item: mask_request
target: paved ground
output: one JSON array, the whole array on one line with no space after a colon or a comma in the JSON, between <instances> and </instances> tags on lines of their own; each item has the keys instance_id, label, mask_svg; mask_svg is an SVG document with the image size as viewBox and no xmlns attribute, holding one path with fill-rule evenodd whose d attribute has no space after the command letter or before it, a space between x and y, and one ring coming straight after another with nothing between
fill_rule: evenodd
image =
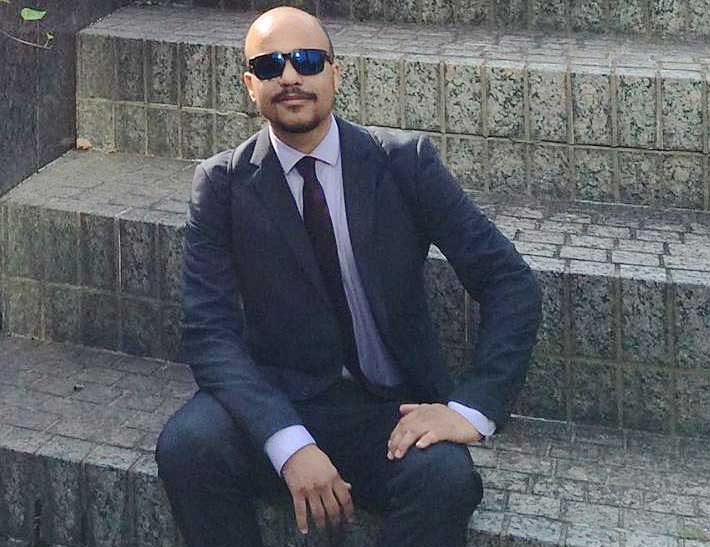
<instances>
[{"instance_id":1,"label":"paved ground","mask_svg":"<svg viewBox=\"0 0 710 547\"><path fill-rule=\"evenodd\" d=\"M538 544L653 546L693 547L710 542L710 456L706 439L652 434L634 431L579 426L570 427L558 422L516 419L507 431L485 446L471 446L472 455L484 478L487 489L483 505L471 521L472 538L489 541L498 537L523 538ZM13 450L41 454L47 446L64 446L68 455L74 442L83 449L93 446L86 461L101 463L102 454L109 454L104 464L115 467L116 451L120 449L122 468L156 473L150 461L158 433L169 416L191 396L195 388L189 369L181 364L139 358L76 346L5 337L0 340L0 445Z\"/></svg>"}]
</instances>

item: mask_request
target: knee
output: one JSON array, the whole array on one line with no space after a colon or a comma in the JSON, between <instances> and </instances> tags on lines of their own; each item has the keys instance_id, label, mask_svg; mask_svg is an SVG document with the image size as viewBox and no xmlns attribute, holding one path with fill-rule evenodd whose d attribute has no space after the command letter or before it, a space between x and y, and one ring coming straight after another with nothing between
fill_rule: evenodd
<instances>
[{"instance_id":1,"label":"knee","mask_svg":"<svg viewBox=\"0 0 710 547\"><path fill-rule=\"evenodd\" d=\"M422 496L433 501L439 506L454 507L461 509L466 508L473 512L480 502L483 494L482 479L473 464L467 446L454 443L444 442L435 444L424 450L418 451L412 475L414 480L420 480L419 484L422 488Z\"/></svg>"},{"instance_id":2,"label":"knee","mask_svg":"<svg viewBox=\"0 0 710 547\"><path fill-rule=\"evenodd\" d=\"M226 442L223 420L198 411L195 405L188 403L174 414L165 425L156 442L155 458L158 468L158 474L164 480L186 480L197 477L204 478L210 473L218 469L224 464L222 455Z\"/></svg>"}]
</instances>

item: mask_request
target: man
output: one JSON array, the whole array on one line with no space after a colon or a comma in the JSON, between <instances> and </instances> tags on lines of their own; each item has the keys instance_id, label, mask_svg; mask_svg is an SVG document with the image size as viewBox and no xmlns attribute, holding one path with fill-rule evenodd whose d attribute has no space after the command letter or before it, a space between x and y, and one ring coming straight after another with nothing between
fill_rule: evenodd
<instances>
[{"instance_id":1,"label":"man","mask_svg":"<svg viewBox=\"0 0 710 547\"><path fill-rule=\"evenodd\" d=\"M440 161L429 139L368 130L335 117L332 111L340 76L329 37L317 19L297 9L282 7L266 12L253 23L244 42L249 66L243 80L268 126L235 149L220 153L196 167L186 226L183 270L185 315L180 359L190 364L200 391L169 419L157 443L156 458L176 520L189 547L261 546L253 498L286 491L290 494L298 528L306 535L313 525L339 530L352 522L357 505L381 512L386 517L376 543L380 547L452 547L465 545L467 522L482 496L482 484L466 446L502 428L523 382L539 322L540 296L533 275L509 242L466 197ZM427 309L422 268L432 241L446 255L468 292L480 303L482 318L474 365L468 378L454 389L445 368Z\"/></svg>"}]
</instances>

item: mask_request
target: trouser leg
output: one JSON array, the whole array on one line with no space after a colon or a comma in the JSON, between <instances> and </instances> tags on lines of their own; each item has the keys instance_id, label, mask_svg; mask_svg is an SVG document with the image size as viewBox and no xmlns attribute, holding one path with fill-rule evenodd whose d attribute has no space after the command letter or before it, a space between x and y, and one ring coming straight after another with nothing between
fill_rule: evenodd
<instances>
[{"instance_id":1,"label":"trouser leg","mask_svg":"<svg viewBox=\"0 0 710 547\"><path fill-rule=\"evenodd\" d=\"M200 391L169 419L159 437L156 448L158 471L166 491L174 517L188 547L260 547L262 543L255 515L254 498L262 492L276 492L285 488L262 453L254 448L246 432L231 417L218 401L206 392Z\"/></svg>"}]
</instances>

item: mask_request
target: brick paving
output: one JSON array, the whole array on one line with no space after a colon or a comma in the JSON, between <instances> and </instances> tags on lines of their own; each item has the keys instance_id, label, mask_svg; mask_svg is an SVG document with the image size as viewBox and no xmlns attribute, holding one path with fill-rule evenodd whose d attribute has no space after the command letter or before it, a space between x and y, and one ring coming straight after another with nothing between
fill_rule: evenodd
<instances>
[{"instance_id":1,"label":"brick paving","mask_svg":"<svg viewBox=\"0 0 710 547\"><path fill-rule=\"evenodd\" d=\"M706 438L664 435L591 426L571 426L560 422L515 418L505 433L484 444L469 447L487 488L483 503L471 520L471 545L497 545L500 539L525 541L532 545L631 545L688 547L710 543L710 457ZM164 422L196 391L188 366L67 344L49 343L18 337L0 339L0 359L4 373L0 379L0 450L13 456L0 459L0 468L6 474L19 454L29 454L39 461L51 458L83 464L85 474L78 479L93 500L92 489L106 487L99 468L134 477L131 488L145 488L137 477L151 477L155 485L154 446ZM272 534L289 526L290 512L263 508L262 517ZM94 533L106 527L98 507L88 529ZM78 533L57 522L46 528L50 535ZM165 533L165 499L152 511L163 511L157 533ZM4 502L12 502L13 489L7 484L0 489ZM362 535L371 536L373 523L366 518ZM57 493L49 486L49 493L36 493L39 498ZM140 534L150 522L129 532ZM146 503L141 494L134 503Z\"/></svg>"}]
</instances>

